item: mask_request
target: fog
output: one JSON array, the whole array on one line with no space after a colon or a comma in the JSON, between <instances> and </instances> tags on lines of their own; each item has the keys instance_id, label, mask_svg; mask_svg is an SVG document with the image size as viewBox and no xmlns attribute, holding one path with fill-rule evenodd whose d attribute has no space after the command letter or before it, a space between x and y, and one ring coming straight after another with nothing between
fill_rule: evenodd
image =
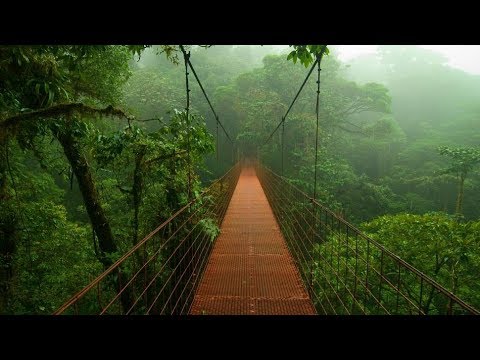
<instances>
[{"instance_id":1,"label":"fog","mask_svg":"<svg viewBox=\"0 0 480 360\"><path fill-rule=\"evenodd\" d=\"M447 60L447 64L452 67L457 68L472 74L480 74L480 45L417 45L421 48L428 49L438 53L444 55ZM361 55L370 54L375 53L379 45L332 45L338 52L338 57L343 61L348 61Z\"/></svg>"},{"instance_id":2,"label":"fog","mask_svg":"<svg viewBox=\"0 0 480 360\"><path fill-rule=\"evenodd\" d=\"M185 46L198 81L191 67L186 69L181 46L171 45L39 46L0 46L0 262L0 313L50 313L127 251L179 209L201 194L210 184L233 168L239 159L248 159L270 169L282 183L294 185L306 196L305 209L309 208L312 196L337 219L348 222L456 294L480 308L480 247L480 46L447 45L330 45L317 68L311 67L323 46L249 45ZM199 221L212 243L221 230L214 217ZM312 246L314 257L324 243L342 247L344 237L331 234ZM445 310L445 304L430 299L428 307ZM274 213L300 212L295 199L292 208ZM214 193L233 190L222 184ZM335 252L349 256L350 251L339 247ZM213 108L213 112L200 87L200 82ZM292 225L292 230L302 229L302 223ZM198 204L214 202L203 198Z\"/></svg>"}]
</instances>

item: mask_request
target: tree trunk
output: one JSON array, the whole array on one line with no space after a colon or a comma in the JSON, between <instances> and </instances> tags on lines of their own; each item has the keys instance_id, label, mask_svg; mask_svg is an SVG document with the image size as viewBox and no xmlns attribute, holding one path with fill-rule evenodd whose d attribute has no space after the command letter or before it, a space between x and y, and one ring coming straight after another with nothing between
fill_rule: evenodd
<instances>
[{"instance_id":1,"label":"tree trunk","mask_svg":"<svg viewBox=\"0 0 480 360\"><path fill-rule=\"evenodd\" d=\"M55 134L62 147L75 175L93 228L97 236L100 253L99 259L105 267L109 267L113 262L107 255L117 251L117 247L106 215L100 201L99 196L89 165L85 156L81 153L78 143L69 130L65 130ZM121 301L124 311L128 310L133 302L132 301L131 288L127 288L122 292ZM117 278L113 283L118 292L121 285L126 283L123 278L120 267L112 274L117 274Z\"/></svg>"},{"instance_id":2,"label":"tree trunk","mask_svg":"<svg viewBox=\"0 0 480 360\"><path fill-rule=\"evenodd\" d=\"M464 183L466 176L466 174L465 173L461 173L459 180L458 192L456 206L456 214L460 214L462 213L462 209L464 192Z\"/></svg>"},{"instance_id":3,"label":"tree trunk","mask_svg":"<svg viewBox=\"0 0 480 360\"><path fill-rule=\"evenodd\" d=\"M423 308L425 315L429 314L431 304L433 300L433 297L435 292L435 288L433 287L432 286L427 300L423 307ZM436 260L436 264L433 277L435 280L444 263L443 259L440 263L440 257L438 252L436 252L435 256Z\"/></svg>"},{"instance_id":4,"label":"tree trunk","mask_svg":"<svg viewBox=\"0 0 480 360\"><path fill-rule=\"evenodd\" d=\"M108 254L116 252L117 250L108 220L99 199L99 195L94 182L87 159L80 151L77 143L70 132L66 131L57 134L57 138L62 146L65 154L77 179L87 212L95 232L98 238L99 246L102 253ZM109 266L112 262L102 255L101 260L105 266Z\"/></svg>"}]
</instances>

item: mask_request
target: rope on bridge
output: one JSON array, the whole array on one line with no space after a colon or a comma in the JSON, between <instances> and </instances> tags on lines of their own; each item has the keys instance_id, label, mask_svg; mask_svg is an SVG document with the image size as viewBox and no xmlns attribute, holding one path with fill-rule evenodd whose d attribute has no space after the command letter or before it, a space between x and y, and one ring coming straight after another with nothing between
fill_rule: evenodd
<instances>
[{"instance_id":1,"label":"rope on bridge","mask_svg":"<svg viewBox=\"0 0 480 360\"><path fill-rule=\"evenodd\" d=\"M196 72L190 60L190 52L186 53L186 51L183 46L184 45L180 45L180 48L184 56L185 60L188 64L194 75L201 89L203 94L209 105L215 117L218 126L219 124L229 140L233 143L233 141L230 137L228 133L221 122L220 123L219 118L212 105L210 101Z\"/></svg>"},{"instance_id":2,"label":"rope on bridge","mask_svg":"<svg viewBox=\"0 0 480 360\"><path fill-rule=\"evenodd\" d=\"M322 205L317 202L317 180L320 90L320 63L328 45L324 45L315 60L286 113L266 141L270 140L282 125L281 146L281 177L262 165L257 166L257 173L299 269L311 297L320 313L333 314L480 314L480 312L466 303L442 286L363 233ZM314 182L313 198L309 196L291 184L283 177L284 167L284 135L286 118L313 71L317 65L316 128Z\"/></svg>"},{"instance_id":3,"label":"rope on bridge","mask_svg":"<svg viewBox=\"0 0 480 360\"><path fill-rule=\"evenodd\" d=\"M283 170L284 130L286 117L298 97L314 68L318 67L317 81L315 167L314 193L312 198L264 166L258 165L256 171L292 255L317 311L326 314L480 314L480 312L428 277L374 240L366 236L350 224L316 201L317 159L319 122L320 62L326 49L324 45L298 92L282 120L267 140L282 126L282 176ZM195 292L202 277L216 237L215 228L212 223L221 225L238 180L240 169L239 162L195 199L191 200L190 128L189 115L190 105L188 67L192 70L215 116L217 123L217 163L218 159L218 130L220 125L229 139L233 143L214 110L190 62L190 54L180 45L184 56L187 98L186 111L188 128L187 149L189 160L189 203L179 210L126 253L103 273L58 309L55 314L70 312L77 314L186 314L190 313Z\"/></svg>"},{"instance_id":4,"label":"rope on bridge","mask_svg":"<svg viewBox=\"0 0 480 360\"><path fill-rule=\"evenodd\" d=\"M219 151L218 153L219 145L219 125L232 145L232 163L234 159L234 143L232 139L226 130L219 118L196 72L190 60L190 51L187 53L183 45L179 45L180 48L183 54L185 65L186 86L187 98L187 117L188 119L189 105L189 93L191 90L189 89L188 78L189 73L188 70L188 66L192 71L194 76L214 116L216 121L216 152L217 170L219 167ZM190 169L189 171L189 177L190 175Z\"/></svg>"},{"instance_id":5,"label":"rope on bridge","mask_svg":"<svg viewBox=\"0 0 480 360\"><path fill-rule=\"evenodd\" d=\"M284 178L262 165L258 165L256 171L295 262L312 300L319 314L348 314L386 315L396 314L419 315L454 315L467 314L480 315L479 311L465 302L450 291L399 257L375 240L368 237L352 225L290 183Z\"/></svg>"},{"instance_id":6,"label":"rope on bridge","mask_svg":"<svg viewBox=\"0 0 480 360\"><path fill-rule=\"evenodd\" d=\"M317 175L318 153L318 144L319 122L319 112L320 90L320 73L321 69L320 67L321 59L326 48L326 44L322 49L320 54L317 54L317 65L318 69L317 82L317 86L316 109L316 132L315 155L314 178L314 190L313 199L316 200L317 180Z\"/></svg>"},{"instance_id":7,"label":"rope on bridge","mask_svg":"<svg viewBox=\"0 0 480 360\"><path fill-rule=\"evenodd\" d=\"M261 185L253 167L246 164L243 168L223 221L220 235L216 240L202 279L197 289L191 308L190 314L228 315L312 315L316 312L295 264Z\"/></svg>"},{"instance_id":8,"label":"rope on bridge","mask_svg":"<svg viewBox=\"0 0 480 360\"><path fill-rule=\"evenodd\" d=\"M214 182L197 197L181 208L127 252L93 281L72 297L57 310L53 315L68 314L126 314L188 314L195 291L207 262L213 245L212 236L212 224L221 224L237 182L240 171L238 162L222 177Z\"/></svg>"},{"instance_id":9,"label":"rope on bridge","mask_svg":"<svg viewBox=\"0 0 480 360\"><path fill-rule=\"evenodd\" d=\"M316 66L318 67L317 86L316 111L316 131L315 154L314 179L314 188L313 199L316 199L316 194L318 154L318 143L319 121L319 106L320 84L320 70L321 72L320 64L327 47L327 45L323 45L322 49L320 51L316 56L315 60L292 102L286 112L281 121L268 137L266 141L267 142L271 139L278 129L282 126L281 144L281 172L283 177L284 169L284 141L285 121L290 111L304 87L313 71Z\"/></svg>"},{"instance_id":10,"label":"rope on bridge","mask_svg":"<svg viewBox=\"0 0 480 360\"><path fill-rule=\"evenodd\" d=\"M309 71L301 86L293 100L288 109L286 113L282 118L282 119L275 129L272 132L266 140L266 142L268 142L279 128L285 121L287 116L302 90L305 85L318 62L319 60L317 57L316 59Z\"/></svg>"},{"instance_id":11,"label":"rope on bridge","mask_svg":"<svg viewBox=\"0 0 480 360\"><path fill-rule=\"evenodd\" d=\"M190 119L189 117L190 99L189 78L188 77L189 73L188 72L188 63L190 55L190 52L187 54L181 46L183 52L185 65L185 70L186 92L186 109L185 107L186 112L187 134L187 152L188 174L188 200L191 201L191 166L190 145Z\"/></svg>"}]
</instances>

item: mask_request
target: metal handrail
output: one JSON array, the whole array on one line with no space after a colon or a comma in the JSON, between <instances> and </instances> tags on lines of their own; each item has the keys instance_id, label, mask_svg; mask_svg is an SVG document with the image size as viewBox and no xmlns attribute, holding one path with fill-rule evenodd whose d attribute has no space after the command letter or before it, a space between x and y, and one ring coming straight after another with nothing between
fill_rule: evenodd
<instances>
[{"instance_id":1,"label":"metal handrail","mask_svg":"<svg viewBox=\"0 0 480 360\"><path fill-rule=\"evenodd\" d=\"M480 311L468 304L450 291L428 276L404 260L380 243L364 234L357 228L344 219L340 217L321 203L311 197L296 186L287 181L285 177L277 174L264 165L257 162L257 168L259 173L266 171L267 176L271 176L283 186L288 187L296 192L298 196L296 198L302 197L314 206L330 216L338 223L347 229L350 234L354 234L373 246L383 254L391 258L397 264L412 273L420 279L422 285L427 284L453 302L472 314L480 315ZM269 181L263 176L259 176L263 187L275 191L269 188L265 182ZM279 207L288 206L285 202L277 205ZM395 287L386 280L387 285L389 284L391 288ZM288 191L282 188L282 195ZM385 280L384 274L378 274ZM277 204L271 204L273 208ZM269 191L266 191L268 197ZM268 199L272 202L272 198ZM277 220L281 223L281 219Z\"/></svg>"},{"instance_id":2,"label":"metal handrail","mask_svg":"<svg viewBox=\"0 0 480 360\"><path fill-rule=\"evenodd\" d=\"M74 304L102 282L106 278L116 270L128 259L143 246L143 247L156 235L170 223L191 208L193 204L194 204L211 192L216 186L229 177L233 176L238 178L238 174L233 173L238 172L241 163L238 163L231 168L220 178L211 183L209 187L203 191L202 191L200 195L178 210L154 230L146 236L133 247L123 255L101 274L94 279L94 280L73 296L54 312L54 315L62 314L65 310ZM128 286L133 279L133 277L119 292L116 297Z\"/></svg>"}]
</instances>

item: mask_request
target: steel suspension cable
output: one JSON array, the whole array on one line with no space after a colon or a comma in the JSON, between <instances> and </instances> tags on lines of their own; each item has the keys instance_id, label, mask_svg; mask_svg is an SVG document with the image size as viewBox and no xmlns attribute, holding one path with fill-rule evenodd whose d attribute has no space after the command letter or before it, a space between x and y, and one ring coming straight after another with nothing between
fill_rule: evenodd
<instances>
[{"instance_id":1,"label":"steel suspension cable","mask_svg":"<svg viewBox=\"0 0 480 360\"><path fill-rule=\"evenodd\" d=\"M186 112L187 132L187 152L188 174L188 200L191 201L191 169L190 146L190 121L189 117L190 99L190 93L188 73L188 63L190 55L189 51L188 55L182 46L183 57L184 55L185 69L186 91L186 109L185 107Z\"/></svg>"},{"instance_id":2,"label":"steel suspension cable","mask_svg":"<svg viewBox=\"0 0 480 360\"><path fill-rule=\"evenodd\" d=\"M434 292L449 302L448 314L452 314L452 307L456 306L457 310L472 314L480 314L478 310L463 301L450 291L393 253L378 242L368 237L352 225L271 170L263 166L258 166L259 176L267 197L272 205L272 209L279 222L288 245L297 261L307 264L313 260L319 260L323 268L316 267L317 275L323 277L322 281L332 293L346 313L352 313L354 308L365 314L381 312L387 314L398 314L398 300L402 300L403 306L419 314L428 314L429 308L422 307L422 293L427 285ZM403 279L407 276L414 277L417 286L415 293L405 286L405 280L399 278L403 272ZM322 295L324 289L314 289L313 285L323 287L319 282L320 278L314 276L311 280L314 284L308 284L314 291L312 298ZM313 255L310 249L318 245L310 239L309 232L315 232L322 241L321 246ZM299 270L304 280L308 277L309 268L300 266ZM397 295L397 304L395 308L395 298L382 295L385 291ZM443 313L445 304L438 308L439 313ZM310 209L310 203L317 207L318 211ZM339 309L331 306L331 310L334 314ZM386 270L386 265L390 263L390 270ZM394 270L398 267L398 279ZM327 296L328 305L332 305ZM319 306L327 305L319 302ZM345 301L345 295L350 298ZM315 224L321 225L319 229ZM363 246L359 246L363 241ZM418 289L420 294L418 299Z\"/></svg>"},{"instance_id":3,"label":"steel suspension cable","mask_svg":"<svg viewBox=\"0 0 480 360\"><path fill-rule=\"evenodd\" d=\"M320 65L320 61L317 61L317 82L316 80L317 85L316 108L316 131L315 150L315 154L314 177L314 182L313 199L316 199L317 181L317 174L318 152L318 144L319 122L319 106L320 84L320 72L321 70ZM319 60L321 56L317 56L317 60Z\"/></svg>"},{"instance_id":4,"label":"steel suspension cable","mask_svg":"<svg viewBox=\"0 0 480 360\"><path fill-rule=\"evenodd\" d=\"M273 131L267 139L266 142L268 142L272 137L275 133L285 121L292 107L296 101L298 97L313 71L319 60L318 56L317 58L310 69L308 73L301 86L292 102L289 107L285 115L283 116L281 121Z\"/></svg>"},{"instance_id":5,"label":"steel suspension cable","mask_svg":"<svg viewBox=\"0 0 480 360\"><path fill-rule=\"evenodd\" d=\"M318 151L318 144L319 122L319 113L320 91L320 73L321 69L320 66L321 60L326 48L325 44L321 51L317 56L317 67L318 71L317 78L317 86L316 109L316 135L315 152L315 156L314 179L314 186L313 199L316 200L317 178L317 173Z\"/></svg>"},{"instance_id":6,"label":"steel suspension cable","mask_svg":"<svg viewBox=\"0 0 480 360\"><path fill-rule=\"evenodd\" d=\"M231 142L233 142L228 133L221 122L220 123L219 118L212 105L196 72L188 56L187 60L186 60L193 74L199 85L201 90L211 109L215 117L217 124L220 125L227 137ZM186 52L183 46L184 45L180 45L180 48L183 53L185 58L185 56Z\"/></svg>"}]
</instances>

